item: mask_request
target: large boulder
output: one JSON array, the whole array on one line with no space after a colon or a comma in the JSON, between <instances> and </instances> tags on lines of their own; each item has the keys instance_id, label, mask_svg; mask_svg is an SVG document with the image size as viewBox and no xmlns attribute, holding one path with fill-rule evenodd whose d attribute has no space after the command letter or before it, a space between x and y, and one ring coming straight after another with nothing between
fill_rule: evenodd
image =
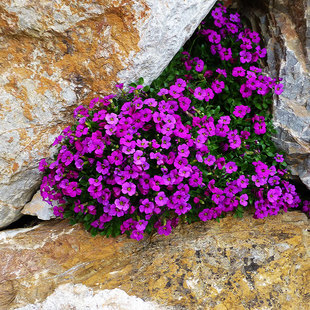
<instances>
[{"instance_id":1,"label":"large boulder","mask_svg":"<svg viewBox=\"0 0 310 310\"><path fill-rule=\"evenodd\" d=\"M276 96L274 100L274 123L277 130L277 135L275 139L277 146L286 152L288 161L293 174L299 177L304 184L310 189L310 57L310 2L302 0L273 0L275 1L263 0L250 1L244 0L238 0L239 7L244 14L251 20L252 26L262 34L265 40L268 53L267 58L267 62L271 76L275 79L279 77L283 79L284 87L284 91L280 96Z\"/></svg>"},{"instance_id":2,"label":"large boulder","mask_svg":"<svg viewBox=\"0 0 310 310\"><path fill-rule=\"evenodd\" d=\"M45 310L66 309L85 309L85 307L75 307L81 299L81 294L93 304L106 301L103 290L120 289L128 294L159 305L170 306L174 309L215 310L230 309L234 310L271 309L309 309L310 253L309 221L305 214L295 211L263 219L254 219L249 213L242 219L237 219L230 215L219 222L212 221L179 226L168 236L154 235L139 242L122 236L115 239L108 239L101 236L92 237L80 225L70 226L67 221L52 220L35 227L13 231L8 230L0 233L0 309L13 309L35 303L42 303L53 307L29 307L25 309L41 309ZM75 286L65 287L67 283ZM86 285L91 292L84 287L79 285Z\"/></svg>"},{"instance_id":3,"label":"large boulder","mask_svg":"<svg viewBox=\"0 0 310 310\"><path fill-rule=\"evenodd\" d=\"M135 0L131 1L115 0L44 1L40 0L27 1L1 0L0 5L0 184L0 228L4 227L20 217L20 210L31 198L38 188L41 177L37 169L40 158L52 156L53 150L51 144L62 129L70 123L73 108L80 103L88 103L93 96L106 95L114 89L114 85L119 82L130 83L142 76L147 84L157 77L192 33L217 0Z\"/></svg>"}]
</instances>

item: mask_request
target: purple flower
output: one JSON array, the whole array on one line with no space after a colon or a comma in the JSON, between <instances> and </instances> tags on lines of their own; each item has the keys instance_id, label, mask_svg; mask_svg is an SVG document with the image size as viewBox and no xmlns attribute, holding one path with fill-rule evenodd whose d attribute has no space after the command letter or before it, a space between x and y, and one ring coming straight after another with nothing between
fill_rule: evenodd
<instances>
[{"instance_id":1,"label":"purple flower","mask_svg":"<svg viewBox=\"0 0 310 310\"><path fill-rule=\"evenodd\" d=\"M274 177L270 177L268 181L268 183L272 186L279 185L280 183L279 184L280 178L277 176L272 176Z\"/></svg>"},{"instance_id":2,"label":"purple flower","mask_svg":"<svg viewBox=\"0 0 310 310\"><path fill-rule=\"evenodd\" d=\"M121 84L116 84L115 86L116 88L123 89L124 85L123 83L119 83Z\"/></svg>"},{"instance_id":3,"label":"purple flower","mask_svg":"<svg viewBox=\"0 0 310 310\"><path fill-rule=\"evenodd\" d=\"M130 236L130 238L135 239L138 241L143 239L143 232L138 230L133 230Z\"/></svg>"},{"instance_id":4,"label":"purple flower","mask_svg":"<svg viewBox=\"0 0 310 310\"><path fill-rule=\"evenodd\" d=\"M182 157L179 155L175 158L174 165L177 169L180 169L182 167L187 166L188 162L188 160L186 158Z\"/></svg>"},{"instance_id":5,"label":"purple flower","mask_svg":"<svg viewBox=\"0 0 310 310\"><path fill-rule=\"evenodd\" d=\"M136 229L139 231L144 231L148 223L148 221L143 220L139 220L136 225Z\"/></svg>"},{"instance_id":6,"label":"purple flower","mask_svg":"<svg viewBox=\"0 0 310 310\"><path fill-rule=\"evenodd\" d=\"M162 88L157 94L158 96L162 96L168 94L168 90L164 88Z\"/></svg>"},{"instance_id":7,"label":"purple flower","mask_svg":"<svg viewBox=\"0 0 310 310\"><path fill-rule=\"evenodd\" d=\"M162 192L159 192L155 198L155 203L159 206L164 206L166 203L167 205L168 199L165 194L165 193L161 191Z\"/></svg>"},{"instance_id":8,"label":"purple flower","mask_svg":"<svg viewBox=\"0 0 310 310\"><path fill-rule=\"evenodd\" d=\"M242 189L247 188L247 187L249 183L249 179L248 179L243 175L241 175L237 180L237 185L242 188Z\"/></svg>"},{"instance_id":9,"label":"purple flower","mask_svg":"<svg viewBox=\"0 0 310 310\"><path fill-rule=\"evenodd\" d=\"M225 87L225 85L223 81L215 80L212 84L211 86L214 92L218 94L222 92L222 91Z\"/></svg>"},{"instance_id":10,"label":"purple flower","mask_svg":"<svg viewBox=\"0 0 310 310\"><path fill-rule=\"evenodd\" d=\"M209 102L210 100L214 98L214 94L212 89L211 88L207 88L205 91L205 101Z\"/></svg>"},{"instance_id":11,"label":"purple flower","mask_svg":"<svg viewBox=\"0 0 310 310\"><path fill-rule=\"evenodd\" d=\"M193 187L199 187L202 183L202 179L199 174L200 173L195 172L197 173L192 174L192 175L189 180L189 185Z\"/></svg>"},{"instance_id":12,"label":"purple flower","mask_svg":"<svg viewBox=\"0 0 310 310\"><path fill-rule=\"evenodd\" d=\"M143 201L142 199L142 203L139 207L140 212L143 212L147 214L151 214L153 212L154 208L154 203L152 202L148 199L144 199Z\"/></svg>"},{"instance_id":13,"label":"purple flower","mask_svg":"<svg viewBox=\"0 0 310 310\"><path fill-rule=\"evenodd\" d=\"M96 212L96 207L93 205L88 205L87 208L89 214L96 215L97 211Z\"/></svg>"},{"instance_id":14,"label":"purple flower","mask_svg":"<svg viewBox=\"0 0 310 310\"><path fill-rule=\"evenodd\" d=\"M246 194L244 194L240 196L240 204L243 206L247 206L248 204L248 195Z\"/></svg>"},{"instance_id":15,"label":"purple flower","mask_svg":"<svg viewBox=\"0 0 310 310\"><path fill-rule=\"evenodd\" d=\"M129 196L133 196L136 192L136 185L134 183L130 182L125 182L122 186L122 193L124 194L128 194Z\"/></svg>"},{"instance_id":16,"label":"purple flower","mask_svg":"<svg viewBox=\"0 0 310 310\"><path fill-rule=\"evenodd\" d=\"M257 135L261 135L266 133L266 127L265 123L254 123L254 131Z\"/></svg>"},{"instance_id":17,"label":"purple flower","mask_svg":"<svg viewBox=\"0 0 310 310\"><path fill-rule=\"evenodd\" d=\"M290 205L293 204L294 200L293 199L293 195L288 193L286 193L283 195L283 199L285 202L286 203Z\"/></svg>"},{"instance_id":18,"label":"purple flower","mask_svg":"<svg viewBox=\"0 0 310 310\"><path fill-rule=\"evenodd\" d=\"M101 182L102 180L102 176L99 176L97 179L91 178L88 179L89 184L95 186L102 186Z\"/></svg>"},{"instance_id":19,"label":"purple flower","mask_svg":"<svg viewBox=\"0 0 310 310\"><path fill-rule=\"evenodd\" d=\"M85 205L81 204L80 200L78 200L73 203L75 204L74 211L76 213L83 212L85 207L83 206Z\"/></svg>"},{"instance_id":20,"label":"purple flower","mask_svg":"<svg viewBox=\"0 0 310 310\"><path fill-rule=\"evenodd\" d=\"M264 180L259 176L258 175L254 175L252 176L252 180L257 188L258 187L259 187L265 184Z\"/></svg>"},{"instance_id":21,"label":"purple flower","mask_svg":"<svg viewBox=\"0 0 310 310\"><path fill-rule=\"evenodd\" d=\"M179 215L179 216L188 212L192 208L190 204L188 203L183 203L181 204L177 204L174 211L175 211L175 213Z\"/></svg>"},{"instance_id":22,"label":"purple flower","mask_svg":"<svg viewBox=\"0 0 310 310\"><path fill-rule=\"evenodd\" d=\"M59 144L62 140L63 139L63 135L59 135L59 136L55 138L55 140L52 145L54 146Z\"/></svg>"},{"instance_id":23,"label":"purple flower","mask_svg":"<svg viewBox=\"0 0 310 310\"><path fill-rule=\"evenodd\" d=\"M221 69L219 68L215 71L218 73L224 76L225 77L227 77L227 73L225 69Z\"/></svg>"},{"instance_id":24,"label":"purple flower","mask_svg":"<svg viewBox=\"0 0 310 310\"><path fill-rule=\"evenodd\" d=\"M184 111L187 111L190 107L191 100L189 98L185 97L179 97L178 100L180 108Z\"/></svg>"},{"instance_id":25,"label":"purple flower","mask_svg":"<svg viewBox=\"0 0 310 310\"><path fill-rule=\"evenodd\" d=\"M231 148L234 149L239 148L241 145L241 140L239 135L234 136L233 138L229 139L230 145Z\"/></svg>"},{"instance_id":26,"label":"purple flower","mask_svg":"<svg viewBox=\"0 0 310 310\"><path fill-rule=\"evenodd\" d=\"M129 201L129 199L123 196L121 196L121 197L115 200L115 202L114 202L116 207L121 210L126 211L128 210L130 206Z\"/></svg>"},{"instance_id":27,"label":"purple flower","mask_svg":"<svg viewBox=\"0 0 310 310\"><path fill-rule=\"evenodd\" d=\"M190 154L189 148L186 144L182 144L178 146L178 155L181 157L188 157Z\"/></svg>"},{"instance_id":28,"label":"purple flower","mask_svg":"<svg viewBox=\"0 0 310 310\"><path fill-rule=\"evenodd\" d=\"M55 206L53 208L53 214L57 217L63 218L63 216L64 208L60 206L59 207Z\"/></svg>"},{"instance_id":29,"label":"purple flower","mask_svg":"<svg viewBox=\"0 0 310 310\"><path fill-rule=\"evenodd\" d=\"M217 44L220 43L221 39L221 36L220 35L215 32L217 31L212 31L211 34L209 34L208 38L209 42Z\"/></svg>"},{"instance_id":30,"label":"purple flower","mask_svg":"<svg viewBox=\"0 0 310 310\"><path fill-rule=\"evenodd\" d=\"M229 173L230 174L238 170L238 167L235 162L228 162L228 164L227 162L225 166L226 172L227 173Z\"/></svg>"},{"instance_id":31,"label":"purple flower","mask_svg":"<svg viewBox=\"0 0 310 310\"><path fill-rule=\"evenodd\" d=\"M223 60L227 61L230 60L232 57L232 52L231 48L226 48L224 47L219 50L219 55L222 61Z\"/></svg>"},{"instance_id":32,"label":"purple flower","mask_svg":"<svg viewBox=\"0 0 310 310\"><path fill-rule=\"evenodd\" d=\"M277 200L281 194L279 191L280 190L274 189L270 189L267 194L267 196L268 200L272 203L277 201Z\"/></svg>"},{"instance_id":33,"label":"purple flower","mask_svg":"<svg viewBox=\"0 0 310 310\"><path fill-rule=\"evenodd\" d=\"M167 225L159 226L157 231L159 235L164 235L168 236L171 232L172 230L171 225L171 221L168 220L166 224Z\"/></svg>"},{"instance_id":34,"label":"purple flower","mask_svg":"<svg viewBox=\"0 0 310 310\"><path fill-rule=\"evenodd\" d=\"M137 165L141 165L146 162L146 157L142 156L144 155L143 152L144 151L138 150L134 153L133 160L134 158L134 163Z\"/></svg>"},{"instance_id":35,"label":"purple flower","mask_svg":"<svg viewBox=\"0 0 310 310\"><path fill-rule=\"evenodd\" d=\"M215 218L215 214L213 210L214 209L205 209L198 214L198 215L200 219L200 220L206 222L204 221L211 220L213 218Z\"/></svg>"},{"instance_id":36,"label":"purple flower","mask_svg":"<svg viewBox=\"0 0 310 310\"><path fill-rule=\"evenodd\" d=\"M250 113L251 109L247 106L241 105L237 106L236 106L233 112L233 114L237 117L242 118L248 113Z\"/></svg>"},{"instance_id":37,"label":"purple flower","mask_svg":"<svg viewBox=\"0 0 310 310\"><path fill-rule=\"evenodd\" d=\"M246 72L244 68L242 67L235 67L234 69L233 67L232 74L235 77L239 77L237 76L243 77L245 76L245 72Z\"/></svg>"},{"instance_id":38,"label":"purple flower","mask_svg":"<svg viewBox=\"0 0 310 310\"><path fill-rule=\"evenodd\" d=\"M209 166L211 166L215 163L216 159L215 156L211 155L208 156L208 157L204 159L204 163Z\"/></svg>"},{"instance_id":39,"label":"purple flower","mask_svg":"<svg viewBox=\"0 0 310 310\"><path fill-rule=\"evenodd\" d=\"M39 163L39 171L44 172L47 167L48 167L48 163L47 163L45 158L43 158Z\"/></svg>"},{"instance_id":40,"label":"purple flower","mask_svg":"<svg viewBox=\"0 0 310 310\"><path fill-rule=\"evenodd\" d=\"M72 153L70 151L66 151L62 154L61 159L61 163L62 161L65 165L66 166L67 166L72 162L74 158Z\"/></svg>"},{"instance_id":41,"label":"purple flower","mask_svg":"<svg viewBox=\"0 0 310 310\"><path fill-rule=\"evenodd\" d=\"M258 46L254 49L256 49L256 52L260 58L264 58L266 56L267 52L266 48L262 48L259 46Z\"/></svg>"},{"instance_id":42,"label":"purple flower","mask_svg":"<svg viewBox=\"0 0 310 310\"><path fill-rule=\"evenodd\" d=\"M107 114L105 117L106 120L109 125L116 125L118 122L118 118L116 114L114 113L110 113L112 114Z\"/></svg>"},{"instance_id":43,"label":"purple flower","mask_svg":"<svg viewBox=\"0 0 310 310\"><path fill-rule=\"evenodd\" d=\"M275 162L278 162L280 163L284 161L283 155L281 155L277 153L275 157L273 158L277 161Z\"/></svg>"},{"instance_id":44,"label":"purple flower","mask_svg":"<svg viewBox=\"0 0 310 310\"><path fill-rule=\"evenodd\" d=\"M169 149L171 145L170 140L171 142L171 138L168 136L163 136L162 141L161 147L165 149Z\"/></svg>"},{"instance_id":45,"label":"purple flower","mask_svg":"<svg viewBox=\"0 0 310 310\"><path fill-rule=\"evenodd\" d=\"M102 185L101 182L99 186L90 185L87 190L88 190L88 191L93 198L96 199L102 196Z\"/></svg>"},{"instance_id":46,"label":"purple flower","mask_svg":"<svg viewBox=\"0 0 310 310\"><path fill-rule=\"evenodd\" d=\"M175 83L175 85L179 88L179 92L181 92L185 90L186 85L186 81L182 80L184 79L178 78Z\"/></svg>"},{"instance_id":47,"label":"purple flower","mask_svg":"<svg viewBox=\"0 0 310 310\"><path fill-rule=\"evenodd\" d=\"M171 85L169 89L169 95L174 98L176 99L177 98L181 96L180 93L179 87L175 85Z\"/></svg>"},{"instance_id":48,"label":"purple flower","mask_svg":"<svg viewBox=\"0 0 310 310\"><path fill-rule=\"evenodd\" d=\"M205 97L205 90L203 89L200 88L202 87L197 87L194 92L194 97L199 100L203 100Z\"/></svg>"},{"instance_id":49,"label":"purple flower","mask_svg":"<svg viewBox=\"0 0 310 310\"><path fill-rule=\"evenodd\" d=\"M71 197L75 197L80 195L82 192L83 191L79 188L78 187L78 183L76 182L70 182L67 186L65 190L66 194Z\"/></svg>"},{"instance_id":50,"label":"purple flower","mask_svg":"<svg viewBox=\"0 0 310 310\"><path fill-rule=\"evenodd\" d=\"M251 53L244 50L240 52L240 62L243 63L247 63L251 62L252 58L252 54Z\"/></svg>"},{"instance_id":51,"label":"purple flower","mask_svg":"<svg viewBox=\"0 0 310 310\"><path fill-rule=\"evenodd\" d=\"M228 116L221 116L219 120L218 121L219 124L223 124L228 125L230 124L231 118Z\"/></svg>"},{"instance_id":52,"label":"purple flower","mask_svg":"<svg viewBox=\"0 0 310 310\"><path fill-rule=\"evenodd\" d=\"M111 163L109 164L121 165L123 161L123 156L121 152L122 151L116 150L112 152L110 156L107 156L108 160Z\"/></svg>"},{"instance_id":53,"label":"purple flower","mask_svg":"<svg viewBox=\"0 0 310 310\"><path fill-rule=\"evenodd\" d=\"M247 98L251 96L252 94L252 90L249 88L248 87L246 84L242 84L240 90L240 92L243 98Z\"/></svg>"},{"instance_id":54,"label":"purple flower","mask_svg":"<svg viewBox=\"0 0 310 310\"><path fill-rule=\"evenodd\" d=\"M198 72L202 72L204 68L204 64L203 60L199 59L199 61L198 59L196 63L195 70Z\"/></svg>"},{"instance_id":55,"label":"purple flower","mask_svg":"<svg viewBox=\"0 0 310 310\"><path fill-rule=\"evenodd\" d=\"M108 160L104 159L102 163L98 161L96 163L96 171L104 175L107 174L109 174L110 165L108 161Z\"/></svg>"}]
</instances>

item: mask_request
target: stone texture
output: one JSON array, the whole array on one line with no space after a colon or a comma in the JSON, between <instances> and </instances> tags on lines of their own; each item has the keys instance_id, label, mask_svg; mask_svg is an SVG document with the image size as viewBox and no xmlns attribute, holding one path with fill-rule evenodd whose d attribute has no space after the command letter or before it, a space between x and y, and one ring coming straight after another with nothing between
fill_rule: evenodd
<instances>
[{"instance_id":1,"label":"stone texture","mask_svg":"<svg viewBox=\"0 0 310 310\"><path fill-rule=\"evenodd\" d=\"M20 216L20 209L27 203L38 188L40 181L40 175L37 170L39 158L52 156L53 150L50 146L61 130L72 122L72 109L78 104L87 103L92 97L109 94L117 82L131 83L143 75L147 84L159 75L182 45L189 37L214 4L216 0L135 0L131 1L119 0L76 0L72 1L64 0L55 1L37 0L1 0L0 5L0 184L0 228L9 224Z\"/></svg>"},{"instance_id":2,"label":"stone texture","mask_svg":"<svg viewBox=\"0 0 310 310\"><path fill-rule=\"evenodd\" d=\"M283 77L284 91L281 95L274 98L274 123L277 130L277 135L274 140L278 146L287 153L287 159L294 175L298 175L304 184L310 189L310 57L310 0L299 0L295 1L285 0L277 0L273 1L263 0L251 1L239 0L239 6L241 11L251 20L252 26L258 30L263 36L267 46L268 56L267 63L273 78Z\"/></svg>"},{"instance_id":3,"label":"stone texture","mask_svg":"<svg viewBox=\"0 0 310 310\"><path fill-rule=\"evenodd\" d=\"M35 216L42 220L50 220L51 218L55 218L54 214L53 213L53 209L47 202L43 201L43 200L39 190L33 197L31 201L25 205L23 209L21 211L22 214Z\"/></svg>"},{"instance_id":4,"label":"stone texture","mask_svg":"<svg viewBox=\"0 0 310 310\"><path fill-rule=\"evenodd\" d=\"M151 301L163 306L169 306L175 309L230 309L234 310L273 309L307 310L309 305L310 256L309 221L305 214L296 211L256 221L248 214L242 219L236 219L230 216L217 223L216 221L180 226L168 237L155 235L151 238L138 242L122 236L115 239L107 239L100 236L92 237L78 225L70 226L66 221L52 220L33 228L14 231L5 231L0 234L0 309L10 309L44 301L59 286L67 283L84 285L96 292L100 290L117 288L146 301Z\"/></svg>"},{"instance_id":5,"label":"stone texture","mask_svg":"<svg viewBox=\"0 0 310 310\"><path fill-rule=\"evenodd\" d=\"M95 293L84 285L79 284L73 285L68 283L58 287L53 294L49 296L43 303L38 303L19 308L16 310L62 310L66 309L83 310L87 309L94 310L128 310L132 309L143 310L168 310L168 308L159 306L153 303L143 301L142 299L132 296L130 296L120 289L106 290L99 291Z\"/></svg>"}]
</instances>

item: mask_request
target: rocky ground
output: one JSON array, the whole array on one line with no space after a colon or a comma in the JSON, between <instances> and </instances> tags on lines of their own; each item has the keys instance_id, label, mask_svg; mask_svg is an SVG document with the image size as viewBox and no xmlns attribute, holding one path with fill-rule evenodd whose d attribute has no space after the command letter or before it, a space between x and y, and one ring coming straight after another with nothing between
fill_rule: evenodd
<instances>
[{"instance_id":1,"label":"rocky ground","mask_svg":"<svg viewBox=\"0 0 310 310\"><path fill-rule=\"evenodd\" d=\"M81 309L75 304L76 308L71 305L73 299L79 301L81 296L88 296L94 306L101 295L101 305L107 302L101 290L119 289L124 299L127 294L153 303L152 307L171 307L175 309L295 309L307 310L309 303L310 262L309 258L310 230L309 220L306 215L296 211L282 214L264 219L254 220L250 214L241 219L227 217L219 223L212 221L178 227L169 237L155 235L153 238L137 242L122 236L115 239L107 239L100 236L92 237L79 225L71 226L65 221L53 220L34 227L0 232L0 309L14 309L28 305L28 309L52 309L42 307L58 300L67 300L67 306L61 309ZM41 308L30 308L30 304L42 302ZM62 289L64 284L70 284L66 289ZM67 297L59 298L61 292Z\"/></svg>"}]
</instances>

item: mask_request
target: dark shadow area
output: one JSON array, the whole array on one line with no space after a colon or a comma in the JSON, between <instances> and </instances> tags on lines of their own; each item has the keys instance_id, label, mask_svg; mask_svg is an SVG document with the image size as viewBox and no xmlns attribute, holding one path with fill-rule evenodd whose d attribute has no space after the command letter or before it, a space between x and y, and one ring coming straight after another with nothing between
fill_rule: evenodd
<instances>
[{"instance_id":1,"label":"dark shadow area","mask_svg":"<svg viewBox=\"0 0 310 310\"><path fill-rule=\"evenodd\" d=\"M44 221L37 218L38 217L28 215L24 215L18 220L14 222L2 230L5 230L21 228L27 228L35 226Z\"/></svg>"}]
</instances>

